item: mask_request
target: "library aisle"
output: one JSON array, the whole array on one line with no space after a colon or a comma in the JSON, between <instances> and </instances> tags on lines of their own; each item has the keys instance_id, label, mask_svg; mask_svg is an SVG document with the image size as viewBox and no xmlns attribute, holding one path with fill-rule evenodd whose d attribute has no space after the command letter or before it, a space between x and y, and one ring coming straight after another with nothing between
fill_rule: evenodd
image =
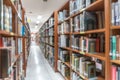
<instances>
[{"instance_id":1,"label":"library aisle","mask_svg":"<svg viewBox=\"0 0 120 80\"><path fill-rule=\"evenodd\" d=\"M60 74L59 73L55 73L44 57L39 47L39 46L36 45L35 42L32 42L31 44L30 55L29 55L27 68L26 79L24 80L64 80Z\"/></svg>"}]
</instances>

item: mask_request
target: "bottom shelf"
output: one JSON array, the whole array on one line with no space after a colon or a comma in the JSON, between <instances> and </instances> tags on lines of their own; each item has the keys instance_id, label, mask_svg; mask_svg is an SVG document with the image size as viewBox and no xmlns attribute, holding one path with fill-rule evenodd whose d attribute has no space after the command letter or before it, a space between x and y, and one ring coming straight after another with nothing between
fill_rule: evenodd
<instances>
[{"instance_id":1,"label":"bottom shelf","mask_svg":"<svg viewBox=\"0 0 120 80\"><path fill-rule=\"evenodd\" d=\"M81 77L82 79L87 80L106 80L104 78L100 76L93 78L89 79L83 75L82 75L78 72L76 72L73 68L72 71L73 71Z\"/></svg>"},{"instance_id":2,"label":"bottom shelf","mask_svg":"<svg viewBox=\"0 0 120 80\"><path fill-rule=\"evenodd\" d=\"M65 80L70 80L70 77L68 78L62 75L63 74L59 71L58 71L63 77Z\"/></svg>"}]
</instances>

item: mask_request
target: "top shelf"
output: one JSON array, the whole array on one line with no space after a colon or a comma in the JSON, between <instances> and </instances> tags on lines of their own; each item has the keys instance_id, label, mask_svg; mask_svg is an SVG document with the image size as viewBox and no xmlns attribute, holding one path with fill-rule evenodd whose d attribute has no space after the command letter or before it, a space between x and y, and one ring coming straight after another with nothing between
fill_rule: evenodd
<instances>
[{"instance_id":1,"label":"top shelf","mask_svg":"<svg viewBox=\"0 0 120 80\"><path fill-rule=\"evenodd\" d=\"M20 19L21 22L22 20L22 18L19 14L15 6L11 1L12 0L5 0L5 4L12 7L13 13L16 13L17 14L19 19Z\"/></svg>"},{"instance_id":2,"label":"top shelf","mask_svg":"<svg viewBox=\"0 0 120 80\"><path fill-rule=\"evenodd\" d=\"M104 0L98 0L96 1L87 7L77 11L76 13L71 15L64 20L59 22L58 25L59 25L64 22L69 20L74 17L80 14L84 11L96 11L100 10L100 11L104 10Z\"/></svg>"}]
</instances>

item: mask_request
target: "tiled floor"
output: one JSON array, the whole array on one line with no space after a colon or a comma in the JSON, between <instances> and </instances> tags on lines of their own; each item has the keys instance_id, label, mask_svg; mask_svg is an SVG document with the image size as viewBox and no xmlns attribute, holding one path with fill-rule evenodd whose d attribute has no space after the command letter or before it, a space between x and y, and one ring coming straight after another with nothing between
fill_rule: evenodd
<instances>
[{"instance_id":1,"label":"tiled floor","mask_svg":"<svg viewBox=\"0 0 120 80\"><path fill-rule=\"evenodd\" d=\"M24 80L64 80L62 76L58 73L55 73L49 64L44 57L39 47L40 46L35 45L34 41L31 46L31 49L30 54L28 59L28 63L27 70L26 79Z\"/></svg>"}]
</instances>

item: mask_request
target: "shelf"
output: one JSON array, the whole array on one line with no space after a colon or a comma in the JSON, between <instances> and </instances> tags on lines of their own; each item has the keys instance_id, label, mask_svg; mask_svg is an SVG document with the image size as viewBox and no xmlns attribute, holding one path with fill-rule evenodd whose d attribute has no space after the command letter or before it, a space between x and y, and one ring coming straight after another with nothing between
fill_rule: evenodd
<instances>
[{"instance_id":1,"label":"shelf","mask_svg":"<svg viewBox=\"0 0 120 80\"><path fill-rule=\"evenodd\" d=\"M87 7L86 8L87 11L93 11L104 10L104 0L96 0L96 1L92 3L92 4Z\"/></svg>"},{"instance_id":2,"label":"shelf","mask_svg":"<svg viewBox=\"0 0 120 80\"><path fill-rule=\"evenodd\" d=\"M79 72L77 72L74 69L71 70L74 71L75 73L78 74L81 78L85 80L90 80L84 76L82 75ZM103 77L100 76L97 77L96 76L97 80L105 80ZM94 80L94 79L93 80ZM96 80L96 79L95 79Z\"/></svg>"},{"instance_id":3,"label":"shelf","mask_svg":"<svg viewBox=\"0 0 120 80\"><path fill-rule=\"evenodd\" d=\"M111 60L111 63L114 63L120 65L120 60Z\"/></svg>"},{"instance_id":4,"label":"shelf","mask_svg":"<svg viewBox=\"0 0 120 80\"><path fill-rule=\"evenodd\" d=\"M86 56L98 58L99 59L105 61L105 54L103 53L93 53L95 54L89 53L85 53Z\"/></svg>"},{"instance_id":5,"label":"shelf","mask_svg":"<svg viewBox=\"0 0 120 80\"><path fill-rule=\"evenodd\" d=\"M63 33L59 33L58 35L69 35L70 33L71 32L67 32Z\"/></svg>"},{"instance_id":6,"label":"shelf","mask_svg":"<svg viewBox=\"0 0 120 80\"><path fill-rule=\"evenodd\" d=\"M87 7L82 9L76 13L71 15L70 17L72 18L80 14L84 11L94 11L103 10L104 8L104 0L98 0L92 3L92 4Z\"/></svg>"},{"instance_id":7,"label":"shelf","mask_svg":"<svg viewBox=\"0 0 120 80\"><path fill-rule=\"evenodd\" d=\"M78 53L79 53L86 56L98 58L98 59L106 61L105 60L105 54L103 53L88 53L82 52L78 50L71 49L71 51Z\"/></svg>"},{"instance_id":8,"label":"shelf","mask_svg":"<svg viewBox=\"0 0 120 80\"><path fill-rule=\"evenodd\" d=\"M97 30L92 30L81 32L74 32L70 34L75 34L73 35L77 34L75 35L82 34L88 34L97 33L101 33L105 32L105 29L95 29Z\"/></svg>"},{"instance_id":9,"label":"shelf","mask_svg":"<svg viewBox=\"0 0 120 80\"><path fill-rule=\"evenodd\" d=\"M12 62L11 66L15 66L14 65L18 59L21 55L22 54L17 54L19 55L15 55L15 59L16 58L14 62Z\"/></svg>"},{"instance_id":10,"label":"shelf","mask_svg":"<svg viewBox=\"0 0 120 80\"><path fill-rule=\"evenodd\" d=\"M120 26L112 26L111 29L113 30L120 29Z\"/></svg>"},{"instance_id":11,"label":"shelf","mask_svg":"<svg viewBox=\"0 0 120 80\"><path fill-rule=\"evenodd\" d=\"M62 63L64 63L67 67L71 68L70 63L71 62L63 62L63 61L59 59Z\"/></svg>"},{"instance_id":12,"label":"shelf","mask_svg":"<svg viewBox=\"0 0 120 80\"><path fill-rule=\"evenodd\" d=\"M11 47L0 47L0 49L11 49L13 47L9 46Z\"/></svg>"},{"instance_id":13,"label":"shelf","mask_svg":"<svg viewBox=\"0 0 120 80\"><path fill-rule=\"evenodd\" d=\"M50 46L54 47L55 46L48 43L44 43Z\"/></svg>"},{"instance_id":14,"label":"shelf","mask_svg":"<svg viewBox=\"0 0 120 80\"><path fill-rule=\"evenodd\" d=\"M58 22L58 26L59 25L66 21L70 20L71 16L70 16L66 18L62 21Z\"/></svg>"},{"instance_id":15,"label":"shelf","mask_svg":"<svg viewBox=\"0 0 120 80\"><path fill-rule=\"evenodd\" d=\"M60 48L68 50L70 50L70 48L66 47L60 47Z\"/></svg>"},{"instance_id":16,"label":"shelf","mask_svg":"<svg viewBox=\"0 0 120 80\"><path fill-rule=\"evenodd\" d=\"M82 75L78 72L73 69L71 70L73 71L81 77L82 79L87 80L89 80L84 76Z\"/></svg>"},{"instance_id":17,"label":"shelf","mask_svg":"<svg viewBox=\"0 0 120 80\"><path fill-rule=\"evenodd\" d=\"M65 80L70 80L70 78L68 79L67 77L63 76L61 72L59 71L58 71L63 77Z\"/></svg>"},{"instance_id":18,"label":"shelf","mask_svg":"<svg viewBox=\"0 0 120 80\"><path fill-rule=\"evenodd\" d=\"M18 35L12 32L8 32L3 30L0 30L0 35L10 37L14 37Z\"/></svg>"}]
</instances>

